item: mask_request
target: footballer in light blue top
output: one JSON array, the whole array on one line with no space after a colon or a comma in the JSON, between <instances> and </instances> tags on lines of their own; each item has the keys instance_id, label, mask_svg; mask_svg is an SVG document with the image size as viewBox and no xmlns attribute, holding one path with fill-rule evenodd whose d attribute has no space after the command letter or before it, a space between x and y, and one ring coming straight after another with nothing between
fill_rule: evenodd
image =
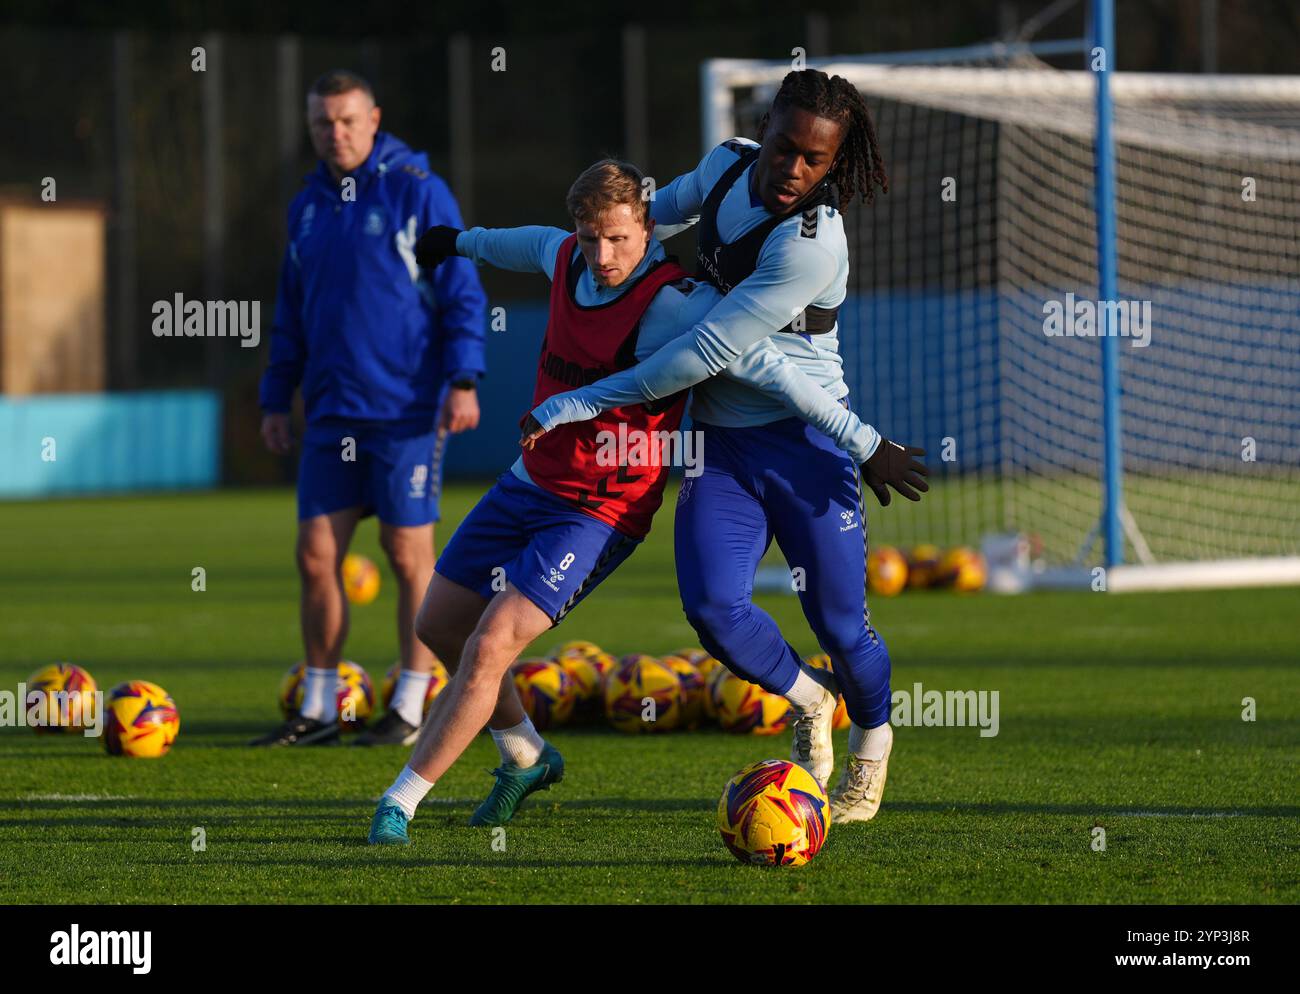
<instances>
[{"instance_id":1,"label":"footballer in light blue top","mask_svg":"<svg viewBox=\"0 0 1300 994\"><path fill-rule=\"evenodd\" d=\"M840 690L851 722L848 763L830 799L835 823L871 819L881 804L891 746L891 664L886 644L870 622L866 604L868 537L864 494L869 488L886 505L890 486L913 501L926 489L917 450L873 436L871 447L847 456L805 423L780 417L751 426L728 422L727 393L738 385L718 378L695 388L697 427L706 443L702 474L684 481L677 501L674 534L675 560L683 610L705 649L741 677L791 701L793 728L791 758L827 787L835 765L831 733L832 689ZM652 403L714 376L763 341L822 382L839 381L837 308L845 301L849 261L841 212L859 199L870 204L889 184L869 108L856 88L844 78L809 68L787 73L759 127L759 141L732 139L709 151L696 167L659 191L650 209L660 236L695 224L697 274L724 296L693 328L631 368L588 387L551 397L532 412L542 429L602 408L611 385ZM801 660L772 617L752 602L758 564L774 541L804 582L796 587L805 618L834 669L829 679Z\"/></svg>"},{"instance_id":2,"label":"footballer in light blue top","mask_svg":"<svg viewBox=\"0 0 1300 994\"><path fill-rule=\"evenodd\" d=\"M755 426L796 416L817 428L860 463L874 451L879 435L839 402L848 392L837 354L815 346L796 334L760 338L719 369L719 377L699 384L693 392L692 414L698 421L736 427ZM554 274L556 255L569 232L553 227L529 226L506 229L471 228L457 236L456 252L477 262L508 270ZM717 308L723 297L712 285L690 279L679 286L667 286L656 295L642 319L636 354L641 361L682 336ZM630 374L637 366L561 396L568 415L549 422L538 418L543 427L592 418L599 412L646 400ZM615 299L665 255L663 247L653 239L643 259L628 279L615 288L598 284L588 269L579 280L576 293L580 306L600 305ZM517 477L528 480L521 458L511 469ZM777 345L775 338L794 340Z\"/></svg>"},{"instance_id":3,"label":"footballer in light blue top","mask_svg":"<svg viewBox=\"0 0 1300 994\"><path fill-rule=\"evenodd\" d=\"M821 204L811 238L799 213L779 224L759 249L756 270L723 297L711 287L713 305L701 312L691 309L692 327L659 342L666 346L634 367L590 385L549 398L532 413L543 428L589 419L617 404L655 400L695 386L692 415L698 422L725 427L753 427L789 417L791 408L753 390L743 377L729 376L709 380L739 360L743 366L766 341L837 401L849 393L843 378L837 328L815 335L780 331L810 304L833 310L845 300L849 266L842 217L834 207ZM712 150L693 171L677 178L658 192L650 207L658 238L666 238L697 222L710 191L744 152L759 147L746 139L735 139ZM723 196L717 212L717 230L723 241L734 242L773 217L752 192L752 162ZM879 433L856 420L830 430L805 417L831 437L860 464L875 451Z\"/></svg>"}]
</instances>

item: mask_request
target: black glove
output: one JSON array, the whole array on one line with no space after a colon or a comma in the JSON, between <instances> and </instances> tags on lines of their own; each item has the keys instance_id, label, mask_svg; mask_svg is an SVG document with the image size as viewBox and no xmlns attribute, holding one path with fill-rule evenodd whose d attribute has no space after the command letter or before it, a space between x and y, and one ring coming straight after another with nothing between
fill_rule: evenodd
<instances>
[{"instance_id":1,"label":"black glove","mask_svg":"<svg viewBox=\"0 0 1300 994\"><path fill-rule=\"evenodd\" d=\"M865 481L875 494L882 507L890 505L891 497L888 487L892 487L900 494L912 501L920 501L920 495L915 491L927 492L929 488L923 477L929 475L925 465L913 457L925 456L924 450L890 441L882 436L876 450L863 465Z\"/></svg>"},{"instance_id":2,"label":"black glove","mask_svg":"<svg viewBox=\"0 0 1300 994\"><path fill-rule=\"evenodd\" d=\"M447 258L457 256L456 239L462 230L453 227L439 225L427 229L416 243L415 250L416 259L419 265L427 269L434 269Z\"/></svg>"},{"instance_id":3,"label":"black glove","mask_svg":"<svg viewBox=\"0 0 1300 994\"><path fill-rule=\"evenodd\" d=\"M546 431L530 412L521 420L521 434L520 443L521 447L527 450L532 450L538 438Z\"/></svg>"}]
</instances>

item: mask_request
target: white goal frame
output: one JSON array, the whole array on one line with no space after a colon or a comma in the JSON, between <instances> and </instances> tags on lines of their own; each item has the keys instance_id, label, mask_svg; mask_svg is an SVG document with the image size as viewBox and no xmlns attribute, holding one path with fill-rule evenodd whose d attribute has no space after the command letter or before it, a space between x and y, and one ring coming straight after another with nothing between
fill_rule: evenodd
<instances>
[{"instance_id":1,"label":"white goal frame","mask_svg":"<svg viewBox=\"0 0 1300 994\"><path fill-rule=\"evenodd\" d=\"M869 91L873 81L896 84L913 74L925 80L925 106L972 114L966 101L973 97L1007 99L997 119L1031 128L1040 127L1095 141L1099 117L1086 114L1067 120L1048 115L1030 99L1018 105L1015 96L1033 92L1075 102L1089 100L1097 88L1096 74L1086 69L1073 70L955 66L960 62L996 61L1010 57L1087 52L1085 41L1078 39L1058 42L989 45L924 52L809 58L806 64L847 79ZM1105 508L1099 509L1099 531L1110 547L1120 529L1138 553L1138 564L1120 564L1108 549L1104 589L1114 592L1290 585L1300 584L1300 556L1287 555L1195 561L1157 562L1120 497L1114 522L1105 521ZM1170 98L1186 101L1267 100L1296 107L1300 118L1300 76L1256 76L1134 73L1117 71L1107 74L1114 98ZM700 68L702 145L705 152L738 133L736 90L750 88L775 88L795 66L791 60L707 59ZM1245 123L1234 131L1234 140L1253 157L1300 161L1300 131ZM1195 151L1200 140L1196 121L1159 132L1131 119L1114 124L1114 140L1164 150ZM1097 588L1094 570L1081 566L1040 570L1007 587L1021 589L1036 587ZM1109 490L1108 468L1097 466L1105 492L1119 494L1120 464L1114 491ZM1297 345L1300 349L1300 324L1297 320ZM1108 534L1107 523L1117 530Z\"/></svg>"}]
</instances>

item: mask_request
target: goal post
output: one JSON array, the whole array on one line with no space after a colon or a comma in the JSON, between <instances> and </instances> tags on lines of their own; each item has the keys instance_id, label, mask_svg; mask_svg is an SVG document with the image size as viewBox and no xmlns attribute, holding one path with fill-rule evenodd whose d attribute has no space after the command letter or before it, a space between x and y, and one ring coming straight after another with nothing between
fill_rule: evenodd
<instances>
[{"instance_id":1,"label":"goal post","mask_svg":"<svg viewBox=\"0 0 1300 994\"><path fill-rule=\"evenodd\" d=\"M1119 300L1117 263L1116 168L1113 128L1113 103L1110 84L1115 54L1114 17L1114 0L1095 0L1089 7L1093 46L1088 56L1094 79L1094 208L1096 219L1098 270L1098 302ZM1103 498L1101 512L1101 530L1104 536L1104 566L1112 569L1124 562L1124 543L1120 522L1124 516L1122 490L1123 478L1118 341L1111 311L1097 330L1109 332L1100 339L1102 374L1103 434Z\"/></svg>"},{"instance_id":2,"label":"goal post","mask_svg":"<svg viewBox=\"0 0 1300 994\"><path fill-rule=\"evenodd\" d=\"M848 296L840 311L842 352L856 410L888 435L925 446L936 486L922 503L880 516L873 532L899 544L980 544L995 536L1019 536L1030 584L1089 584L1102 566L1110 590L1300 583L1300 77L1146 74L1108 70L1104 95L1088 62L1090 42L1075 41L813 59L808 64L851 80L874 114L892 187L871 209L858 204L844 214L851 266ZM707 148L734 135L750 136L792 62L718 59L702 66L703 138ZM1099 106L1109 101L1113 170L1098 168ZM1078 69L1053 68L1044 58L1074 51ZM1110 199L1115 216L1099 224L1099 208Z\"/></svg>"}]
</instances>

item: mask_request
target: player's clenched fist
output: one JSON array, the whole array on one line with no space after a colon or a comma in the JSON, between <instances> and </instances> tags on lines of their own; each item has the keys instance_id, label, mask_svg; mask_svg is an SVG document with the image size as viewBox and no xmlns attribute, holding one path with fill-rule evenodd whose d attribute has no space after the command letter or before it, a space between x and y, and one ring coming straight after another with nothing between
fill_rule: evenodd
<instances>
[{"instance_id":1,"label":"player's clenched fist","mask_svg":"<svg viewBox=\"0 0 1300 994\"><path fill-rule=\"evenodd\" d=\"M902 445L882 437L875 451L864 464L865 477L867 484L875 494L881 506L888 506L891 501L889 486L911 501L920 501L920 495L916 491L927 492L929 488L924 478L928 473L926 466L915 457L925 456L924 449Z\"/></svg>"},{"instance_id":2,"label":"player's clenched fist","mask_svg":"<svg viewBox=\"0 0 1300 994\"><path fill-rule=\"evenodd\" d=\"M283 455L288 453L292 446L292 437L289 414L284 413L266 413L263 418L261 426L261 433L264 443L269 451L277 455Z\"/></svg>"},{"instance_id":3,"label":"player's clenched fist","mask_svg":"<svg viewBox=\"0 0 1300 994\"><path fill-rule=\"evenodd\" d=\"M477 428L480 420L480 409L475 389L454 386L449 390L440 412L438 426L440 430L456 434Z\"/></svg>"},{"instance_id":4,"label":"player's clenched fist","mask_svg":"<svg viewBox=\"0 0 1300 994\"><path fill-rule=\"evenodd\" d=\"M446 259L457 255L456 240L462 230L449 226L439 225L427 229L416 243L415 252L417 262L423 268L434 269Z\"/></svg>"}]
</instances>

